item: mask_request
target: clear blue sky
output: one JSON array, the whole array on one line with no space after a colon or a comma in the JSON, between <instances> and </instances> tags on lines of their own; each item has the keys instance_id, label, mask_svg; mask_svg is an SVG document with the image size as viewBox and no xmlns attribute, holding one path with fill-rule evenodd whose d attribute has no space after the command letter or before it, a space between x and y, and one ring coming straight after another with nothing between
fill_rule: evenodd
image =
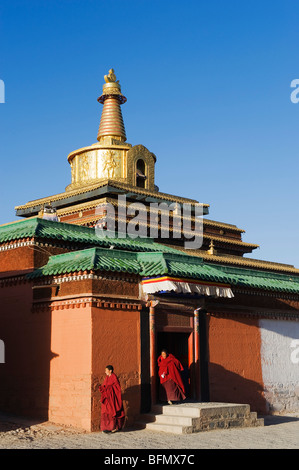
<instances>
[{"instance_id":1,"label":"clear blue sky","mask_svg":"<svg viewBox=\"0 0 299 470\"><path fill-rule=\"evenodd\" d=\"M171 0L0 0L0 77L5 83L5 104L0 104L0 153L1 159L0 224L16 219L14 207L30 200L62 192L69 183L71 178L67 155L75 149L95 143L102 107L97 101L102 89L103 75L113 66L128 100L122 107L128 141L132 144L143 144L157 155L156 181L161 191L192 198L210 204L209 218L237 225L246 230L244 241L257 243L262 247L253 253L252 257L291 264L299 267L298 234L299 229L298 204L299 105L291 102L291 81L299 77L299 5L297 0L187 0L183 1Z\"/></svg>"}]
</instances>

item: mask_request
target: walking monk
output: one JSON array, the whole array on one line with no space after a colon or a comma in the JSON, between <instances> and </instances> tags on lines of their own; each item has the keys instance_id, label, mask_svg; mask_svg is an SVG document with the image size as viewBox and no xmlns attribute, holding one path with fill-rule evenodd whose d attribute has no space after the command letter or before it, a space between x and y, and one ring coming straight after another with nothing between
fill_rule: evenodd
<instances>
[{"instance_id":1,"label":"walking monk","mask_svg":"<svg viewBox=\"0 0 299 470\"><path fill-rule=\"evenodd\" d=\"M174 401L181 401L186 399L185 390L180 371L184 370L182 365L179 360L175 358L172 354L168 354L167 350L162 350L161 354L158 359L158 370L160 381L160 397L161 401L168 401L169 405Z\"/></svg>"},{"instance_id":2,"label":"walking monk","mask_svg":"<svg viewBox=\"0 0 299 470\"><path fill-rule=\"evenodd\" d=\"M101 430L104 432L115 432L123 428L125 416L121 394L121 389L119 381L117 377L113 371L113 366L109 365L105 369L106 377L102 385L98 386L101 393Z\"/></svg>"}]
</instances>

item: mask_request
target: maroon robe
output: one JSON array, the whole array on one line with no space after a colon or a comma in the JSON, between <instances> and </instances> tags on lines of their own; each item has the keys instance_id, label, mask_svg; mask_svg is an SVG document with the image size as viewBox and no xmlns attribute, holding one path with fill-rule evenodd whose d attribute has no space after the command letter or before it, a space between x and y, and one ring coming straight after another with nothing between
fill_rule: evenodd
<instances>
[{"instance_id":1,"label":"maroon robe","mask_svg":"<svg viewBox=\"0 0 299 470\"><path fill-rule=\"evenodd\" d=\"M110 376L107 375L103 383L99 388L101 393L101 431L111 431L115 429L119 430L123 427L124 423L125 415L121 395L121 389L120 384L116 375L112 372Z\"/></svg>"},{"instance_id":2,"label":"maroon robe","mask_svg":"<svg viewBox=\"0 0 299 470\"><path fill-rule=\"evenodd\" d=\"M186 398L184 385L181 376L180 371L185 370L179 360L175 358L172 354L168 354L164 360L162 356L159 356L158 361L158 370L160 382L160 399L163 401L180 401ZM164 374L164 378L160 377Z\"/></svg>"}]
</instances>

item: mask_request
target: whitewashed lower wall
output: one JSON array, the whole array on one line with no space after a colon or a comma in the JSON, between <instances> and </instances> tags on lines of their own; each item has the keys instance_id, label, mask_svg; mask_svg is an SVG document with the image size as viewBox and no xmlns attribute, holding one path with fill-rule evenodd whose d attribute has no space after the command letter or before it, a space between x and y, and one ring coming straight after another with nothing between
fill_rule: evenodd
<instances>
[{"instance_id":1,"label":"whitewashed lower wall","mask_svg":"<svg viewBox=\"0 0 299 470\"><path fill-rule=\"evenodd\" d=\"M263 379L265 391L265 397L268 403L269 411L276 412L299 411L299 321L260 319L261 343L261 358Z\"/></svg>"}]
</instances>

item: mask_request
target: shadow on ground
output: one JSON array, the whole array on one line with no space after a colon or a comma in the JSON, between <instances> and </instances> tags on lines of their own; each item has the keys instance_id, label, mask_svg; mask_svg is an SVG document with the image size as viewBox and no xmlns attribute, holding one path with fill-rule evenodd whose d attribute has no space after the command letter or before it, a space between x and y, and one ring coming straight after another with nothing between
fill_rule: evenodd
<instances>
[{"instance_id":1,"label":"shadow on ground","mask_svg":"<svg viewBox=\"0 0 299 470\"><path fill-rule=\"evenodd\" d=\"M44 423L45 421L46 420L34 419L26 417L18 416L11 414L3 412L0 412L0 432L5 432L14 431L17 429L26 429L32 426Z\"/></svg>"},{"instance_id":2,"label":"shadow on ground","mask_svg":"<svg viewBox=\"0 0 299 470\"><path fill-rule=\"evenodd\" d=\"M285 423L299 421L299 417L298 415L294 416L286 415L267 415L263 416L259 416L264 419L264 425L267 426L277 425Z\"/></svg>"}]
</instances>

